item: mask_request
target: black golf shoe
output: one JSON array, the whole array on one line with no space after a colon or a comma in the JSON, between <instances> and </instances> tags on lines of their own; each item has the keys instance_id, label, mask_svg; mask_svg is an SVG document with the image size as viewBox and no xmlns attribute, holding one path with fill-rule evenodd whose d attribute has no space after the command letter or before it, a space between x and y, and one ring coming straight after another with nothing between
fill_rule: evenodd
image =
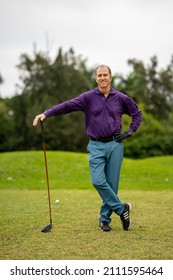
<instances>
[{"instance_id":1,"label":"black golf shoe","mask_svg":"<svg viewBox=\"0 0 173 280\"><path fill-rule=\"evenodd\" d=\"M129 229L131 225L130 214L131 208L131 204L129 203L125 204L124 205L124 210L122 214L121 213L120 217L123 227L124 230L128 230Z\"/></svg>"},{"instance_id":2,"label":"black golf shoe","mask_svg":"<svg viewBox=\"0 0 173 280\"><path fill-rule=\"evenodd\" d=\"M110 231L112 229L109 225L107 221L103 221L99 223L99 229L101 229L103 231Z\"/></svg>"}]
</instances>

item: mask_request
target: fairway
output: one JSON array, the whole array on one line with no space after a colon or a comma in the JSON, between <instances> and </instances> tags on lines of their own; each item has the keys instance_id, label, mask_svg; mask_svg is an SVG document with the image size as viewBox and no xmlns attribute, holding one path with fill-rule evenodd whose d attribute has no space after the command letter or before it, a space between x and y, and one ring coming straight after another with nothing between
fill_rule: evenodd
<instances>
[{"instance_id":1,"label":"fairway","mask_svg":"<svg viewBox=\"0 0 173 280\"><path fill-rule=\"evenodd\" d=\"M172 259L172 239L173 225L167 220L172 210L172 193L169 191L158 192L128 191L122 191L121 194L122 199L129 199L132 203L133 207L132 214L132 228L127 232L123 231L118 217L114 214L112 224L113 230L110 232L101 232L98 228L98 212L100 201L95 191L90 190L56 191L52 191L53 230L48 233L41 233L40 231L44 225L49 222L47 203L47 195L45 191L26 191L28 190L19 191L3 190L1 193L1 234L0 259L99 259ZM59 205L54 203L57 197L60 201ZM160 199L162 197L162 212L161 214Z\"/></svg>"},{"instance_id":2,"label":"fairway","mask_svg":"<svg viewBox=\"0 0 173 280\"><path fill-rule=\"evenodd\" d=\"M49 223L48 205L42 156L40 152L24 152L20 153L8 153L0 154L1 164L0 169L0 228L1 232L0 249L0 259L9 260L41 260L45 259L64 260L100 260L151 259L162 260L173 259L173 239L172 235L173 229L172 219L173 213L172 207L173 195L171 184L172 180L172 174L171 165L173 158L167 157L134 161L129 159L124 160L119 196L123 201L132 203L132 228L127 232L123 230L118 216L113 215L111 226L113 230L109 232L103 232L98 229L99 208L101 200L89 181L89 174L87 166L87 154L82 154L55 152L48 152L48 157L50 169L51 200L53 221L53 230L48 233L41 233L42 227ZM54 203L56 199L60 200L59 204ZM147 186L146 182L153 187ZM141 189L139 187L141 181Z\"/></svg>"}]
</instances>

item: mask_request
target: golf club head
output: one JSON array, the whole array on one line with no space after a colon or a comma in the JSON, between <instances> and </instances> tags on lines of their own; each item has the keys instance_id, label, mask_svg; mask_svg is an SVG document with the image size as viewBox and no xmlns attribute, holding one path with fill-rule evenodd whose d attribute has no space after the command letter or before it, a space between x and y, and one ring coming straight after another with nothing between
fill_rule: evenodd
<instances>
[{"instance_id":1,"label":"golf club head","mask_svg":"<svg viewBox=\"0 0 173 280\"><path fill-rule=\"evenodd\" d=\"M48 232L52 229L52 223L51 223L47 225L40 231L45 233Z\"/></svg>"}]
</instances>

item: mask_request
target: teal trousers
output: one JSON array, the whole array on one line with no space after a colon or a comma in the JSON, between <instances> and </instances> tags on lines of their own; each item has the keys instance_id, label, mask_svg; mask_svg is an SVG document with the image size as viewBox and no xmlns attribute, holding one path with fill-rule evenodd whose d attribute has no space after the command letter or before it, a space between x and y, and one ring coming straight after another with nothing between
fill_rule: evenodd
<instances>
[{"instance_id":1,"label":"teal trousers","mask_svg":"<svg viewBox=\"0 0 173 280\"><path fill-rule=\"evenodd\" d=\"M124 209L124 203L121 202L118 196L118 192L120 173L123 159L124 151L124 147L123 143L120 143L113 141L106 143L99 142L90 140L88 144L87 149L89 156L89 162L91 177L91 181L101 197L103 202L102 203L100 211L100 216L99 221L107 221L109 224L111 221L111 216L114 211L117 215L121 215Z\"/></svg>"}]
</instances>

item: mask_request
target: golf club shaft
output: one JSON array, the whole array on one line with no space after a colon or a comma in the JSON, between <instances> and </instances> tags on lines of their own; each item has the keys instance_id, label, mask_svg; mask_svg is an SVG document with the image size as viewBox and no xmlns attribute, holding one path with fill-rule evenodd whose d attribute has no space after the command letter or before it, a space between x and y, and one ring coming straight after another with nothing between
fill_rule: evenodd
<instances>
[{"instance_id":1,"label":"golf club shaft","mask_svg":"<svg viewBox=\"0 0 173 280\"><path fill-rule=\"evenodd\" d=\"M46 155L46 147L44 134L43 123L44 122L40 121L41 127L42 140L43 144L44 156L45 167L46 175L47 186L48 196L49 212L50 216L50 222L52 225L52 217L51 210L50 195L49 179L48 172L47 158Z\"/></svg>"}]
</instances>

